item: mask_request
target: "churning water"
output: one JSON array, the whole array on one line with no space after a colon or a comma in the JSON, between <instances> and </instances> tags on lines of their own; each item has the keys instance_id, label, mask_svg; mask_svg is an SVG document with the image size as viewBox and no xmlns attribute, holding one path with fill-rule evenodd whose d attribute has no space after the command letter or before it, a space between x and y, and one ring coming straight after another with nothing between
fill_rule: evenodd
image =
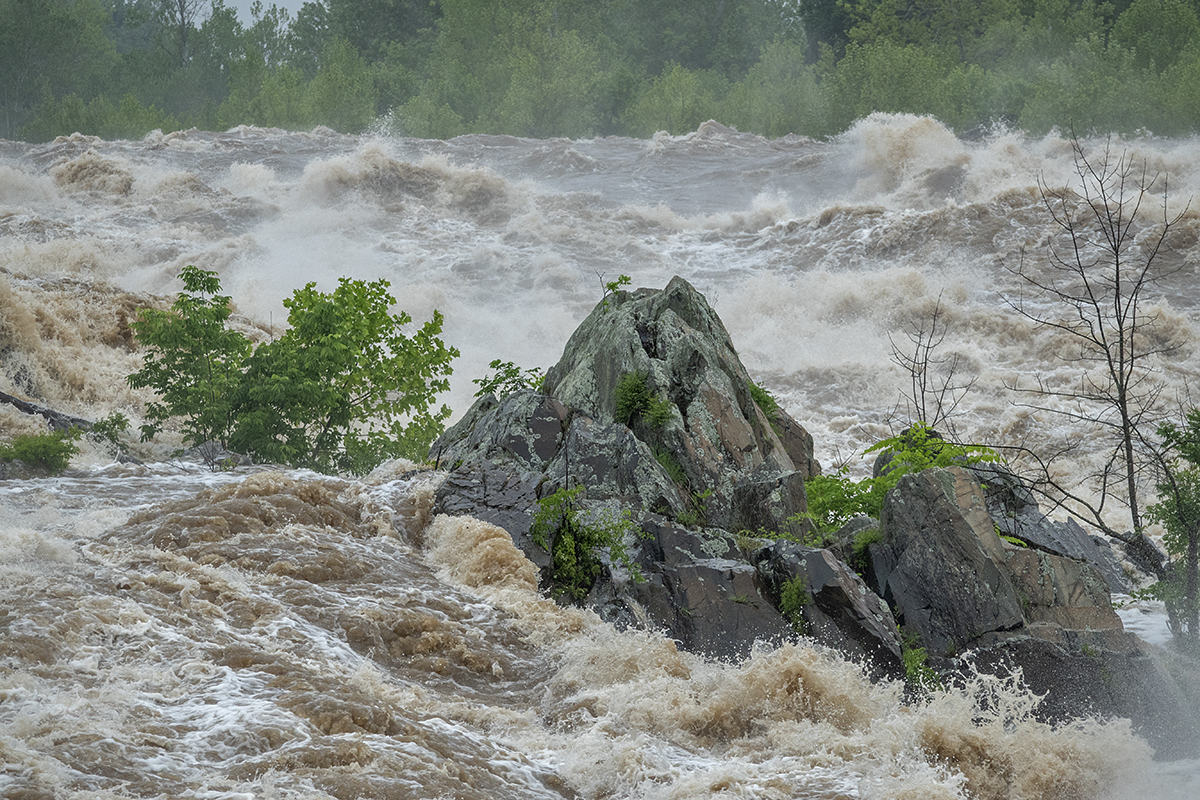
<instances>
[{"instance_id":1,"label":"churning water","mask_svg":"<svg viewBox=\"0 0 1200 800\"><path fill-rule=\"evenodd\" d=\"M1124 721L1086 719L1054 729L1031 719L1036 700L1020 686L985 679L912 705L896 685L872 684L857 667L802 641L730 665L706 661L651 633L617 632L589 612L559 608L537 594L534 570L499 529L467 519L429 518L437 474L409 475L393 464L362 481L266 470L225 474L155 459L178 444L170 438L140 450L148 466L117 465L97 447L60 478L0 482L0 796L16 798L703 798L1189 798L1200 796L1200 764L1157 761ZM1037 186L1066 187L1074 175L1069 141L1004 133L966 143L930 119L877 115L834 141L766 140L708 124L690 136L578 141L471 136L443 142L242 129L219 134L190 131L119 143L78 136L42 145L0 142L0 388L89 419L120 410L136 420L147 398L122 383L137 364L127 323L139 308L174 292L182 265L218 270L245 332L263 339L286 318L281 300L309 280L330 291L339 276L389 279L400 306L420 322L436 308L446 315L445 340L462 351L448 403L461 415L492 358L546 368L612 279L628 273L636 286L660 287L678 273L704 293L722 317L747 366L813 434L823 463L846 459L908 420L894 410L909 377L889 361L890 343L941 301L949 328L943 347L976 382L955 425L972 440L1056 447L1082 438L1057 418L1013 403L1013 381L1077 382L1068 346L1009 310L1022 251L1031 269L1056 235ZM1170 178L1169 213L1184 212L1162 257L1183 268L1154 297L1156 337L1179 347L1153 364L1173 394L1184 394L1200 370L1194 277L1200 216L1186 205L1200 190L1200 141L1133 139L1112 146ZM39 422L0 407L0 424L10 431L36 430ZM1104 454L1084 438L1069 464L1080 471Z\"/></svg>"}]
</instances>

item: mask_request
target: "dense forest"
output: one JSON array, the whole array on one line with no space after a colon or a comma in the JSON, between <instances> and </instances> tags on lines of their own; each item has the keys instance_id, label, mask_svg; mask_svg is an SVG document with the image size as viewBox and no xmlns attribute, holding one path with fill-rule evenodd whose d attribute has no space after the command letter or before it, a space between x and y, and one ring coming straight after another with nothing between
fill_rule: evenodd
<instances>
[{"instance_id":1,"label":"dense forest","mask_svg":"<svg viewBox=\"0 0 1200 800\"><path fill-rule=\"evenodd\" d=\"M0 138L39 141L78 131L108 138L135 138L155 129L226 129L241 124L308 130L321 124L342 132L375 131L441 139L473 131L545 138L689 132L708 119L767 136L832 136L873 111L931 114L962 133L1001 124L1039 134L1054 128L1078 133L1147 131L1162 135L1186 135L1200 128L1200 0L663 0L313 0L293 16L277 6L255 3L248 25L222 0L0 0Z\"/></svg>"}]
</instances>

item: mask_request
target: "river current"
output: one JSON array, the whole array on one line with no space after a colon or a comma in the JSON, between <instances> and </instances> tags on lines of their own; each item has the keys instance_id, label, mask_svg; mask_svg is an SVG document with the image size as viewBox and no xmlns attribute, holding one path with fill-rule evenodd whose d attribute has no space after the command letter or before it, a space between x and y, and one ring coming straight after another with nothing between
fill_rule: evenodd
<instances>
[{"instance_id":1,"label":"river current","mask_svg":"<svg viewBox=\"0 0 1200 800\"><path fill-rule=\"evenodd\" d=\"M871 683L857 666L801 640L733 664L710 662L651 632L617 631L589 612L561 608L537 594L534 571L501 530L466 518L430 518L437 473L412 474L394 462L361 481L255 467L224 474L168 459L178 437L133 448L145 465L120 464L92 443L61 478L0 481L0 796L15 798L1111 798L1200 796L1200 763L1159 761L1123 720L1081 719L1053 728L1032 719L1036 699L1019 685L986 680L907 703L899 685ZM236 325L261 341L286 319L281 300L310 280L330 291L339 276L389 279L400 306L419 322L441 310L446 341L462 350L447 402L461 416L492 358L545 368L557 361L566 339L619 274L654 288L681 274L703 292L723 319L746 366L814 436L819 460L864 471L861 448L904 426L907 376L888 356L939 302L948 330L941 348L974 383L953 423L967 439L1070 449L1064 470L1084 472L1105 454L1060 417L1022 404L1008 387L1035 380L1066 386L1079 378L1068 344L1011 310L1027 287L1012 272L1061 240L1038 189L1068 187L1075 176L1069 140L1000 131L966 142L931 119L873 116L834 141L766 140L708 123L689 136L579 141L467 136L446 142L240 128L223 133L188 131L117 143L78 135L42 145L0 141L0 389L92 420L120 410L138 423L146 397L123 384L138 362L127 327L137 308L169 299L184 264L216 270L237 305ZM1200 372L1194 270L1200 239L1200 140L1085 141L1091 154L1107 146L1168 179L1167 214L1182 214L1161 257L1179 268L1151 297L1156 336L1172 348L1152 363L1171 397L1184 397ZM1154 615L1131 607L1127 623L1148 639L1161 639ZM40 431L39 420L0 406L6 432Z\"/></svg>"}]
</instances>

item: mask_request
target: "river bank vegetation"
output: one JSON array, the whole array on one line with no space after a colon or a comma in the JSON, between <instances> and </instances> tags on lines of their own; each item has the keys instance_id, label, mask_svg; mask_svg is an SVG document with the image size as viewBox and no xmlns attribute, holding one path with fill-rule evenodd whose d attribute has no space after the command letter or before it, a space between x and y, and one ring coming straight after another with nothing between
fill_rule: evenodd
<instances>
[{"instance_id":1,"label":"river bank vegetation","mask_svg":"<svg viewBox=\"0 0 1200 800\"><path fill-rule=\"evenodd\" d=\"M1057 128L1078 133L1147 131L1166 136L1194 134L1200 119L1200 3L1190 0L992 0L967 5L949 0L591 0L320 0L306 3L295 16L272 4L256 3L247 25L224 0L0 0L0 137L40 142L75 132L132 139L155 129L226 129L241 124L308 130L320 124L348 134L372 130L421 137L447 138L468 133L579 137L689 132L708 119L769 137L835 135L871 112L928 113L963 133L1000 123L1038 134Z\"/></svg>"}]
</instances>

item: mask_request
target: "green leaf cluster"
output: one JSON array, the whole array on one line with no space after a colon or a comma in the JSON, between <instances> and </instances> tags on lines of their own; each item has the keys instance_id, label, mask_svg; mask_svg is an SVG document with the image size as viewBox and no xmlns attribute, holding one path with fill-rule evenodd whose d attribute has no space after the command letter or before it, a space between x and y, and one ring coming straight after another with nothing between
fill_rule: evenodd
<instances>
[{"instance_id":1,"label":"green leaf cluster","mask_svg":"<svg viewBox=\"0 0 1200 800\"><path fill-rule=\"evenodd\" d=\"M797 576L783 583L780 590L779 603L779 609L781 613L797 631L803 634L805 630L805 620L803 616L803 607L812 604L813 600L806 581L803 576Z\"/></svg>"},{"instance_id":2,"label":"green leaf cluster","mask_svg":"<svg viewBox=\"0 0 1200 800\"><path fill-rule=\"evenodd\" d=\"M503 398L517 391L526 389L539 390L544 382L544 373L536 367L523 370L512 362L495 359L488 365L494 372L490 375L472 380L479 388L473 396L481 397L487 394L494 394L499 398Z\"/></svg>"},{"instance_id":3,"label":"green leaf cluster","mask_svg":"<svg viewBox=\"0 0 1200 800\"><path fill-rule=\"evenodd\" d=\"M985 446L955 443L940 438L925 423L917 423L902 434L882 441L866 449L864 455L886 451L891 457L880 476L855 481L847 477L848 467L844 466L832 476L818 475L806 482L808 509L806 515L823 532L834 533L857 515L879 518L886 493L896 485L903 475L935 467L960 466L1000 460L996 453Z\"/></svg>"},{"instance_id":4,"label":"green leaf cluster","mask_svg":"<svg viewBox=\"0 0 1200 800\"><path fill-rule=\"evenodd\" d=\"M9 443L0 443L0 460L9 461L17 460L29 465L45 469L55 475L65 470L73 456L80 452L76 442L80 437L81 432L77 427L40 434L24 434L16 436Z\"/></svg>"},{"instance_id":5,"label":"green leaf cluster","mask_svg":"<svg viewBox=\"0 0 1200 800\"><path fill-rule=\"evenodd\" d=\"M603 568L598 554L606 553L611 561L629 570L636 580L640 578L640 572L628 554L625 543L628 536L638 535L639 531L628 516L607 512L586 516L579 504L585 487L579 486L572 489L563 488L538 501L538 507L533 516L532 537L534 542L552 555L552 578L557 592L577 601L585 599Z\"/></svg>"},{"instance_id":6,"label":"green leaf cluster","mask_svg":"<svg viewBox=\"0 0 1200 800\"><path fill-rule=\"evenodd\" d=\"M615 389L615 406L614 419L619 423L632 426L635 421L640 420L651 430L660 430L671 417L671 404L668 398L660 397L649 389L647 375L642 372L631 372L623 375L619 380Z\"/></svg>"},{"instance_id":7,"label":"green leaf cluster","mask_svg":"<svg viewBox=\"0 0 1200 800\"><path fill-rule=\"evenodd\" d=\"M168 312L144 308L132 326L139 341L148 351L141 369L127 378L130 387L155 389L159 398L148 405L142 440L155 436L169 419L180 418L185 441L193 445L211 441L265 461L328 471L365 472L388 457L422 458L450 415L449 407L434 408L436 395L447 390L452 360L459 352L439 339L443 318L436 310L430 320L408 335L409 314L389 312L394 302L385 279L368 282L342 277L333 293L318 292L311 282L283 302L289 311L287 332L276 340L254 347L244 335L227 327L232 299L221 294L217 274L190 266L181 271L184 289Z\"/></svg>"}]
</instances>

